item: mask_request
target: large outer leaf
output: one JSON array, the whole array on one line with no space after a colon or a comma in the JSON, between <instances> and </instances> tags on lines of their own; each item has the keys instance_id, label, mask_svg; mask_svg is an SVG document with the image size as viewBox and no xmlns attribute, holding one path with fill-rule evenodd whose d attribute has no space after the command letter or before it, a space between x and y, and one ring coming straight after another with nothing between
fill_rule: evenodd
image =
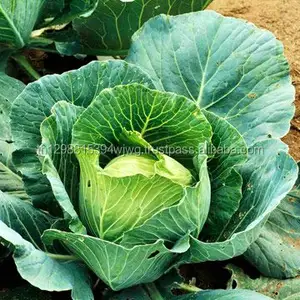
<instances>
[{"instance_id":1,"label":"large outer leaf","mask_svg":"<svg viewBox=\"0 0 300 300\"><path fill-rule=\"evenodd\" d=\"M55 240L59 240L86 263L96 274L100 278L114 290L118 290L141 283L150 282L157 279L166 271L172 260L174 254L164 246L162 240L158 241L154 244L137 246L129 249L111 242L89 236L64 232L56 230L48 230L44 233L43 240L46 244L51 243Z\"/></svg>"},{"instance_id":2,"label":"large outer leaf","mask_svg":"<svg viewBox=\"0 0 300 300\"><path fill-rule=\"evenodd\" d=\"M246 259L256 267L264 276L279 278L290 278L300 275L300 185L292 191L291 191L271 215L263 228L259 237L250 247L245 254Z\"/></svg>"},{"instance_id":3,"label":"large outer leaf","mask_svg":"<svg viewBox=\"0 0 300 300\"><path fill-rule=\"evenodd\" d=\"M11 142L12 141L11 136L10 120L9 116L11 108L12 103L23 90L26 87L23 83L0 72L0 129L1 127L0 136L0 162L7 166L10 166L11 154L13 146Z\"/></svg>"},{"instance_id":4,"label":"large outer leaf","mask_svg":"<svg viewBox=\"0 0 300 300\"><path fill-rule=\"evenodd\" d=\"M59 291L72 290L72 299L77 300L85 299L88 300L93 300L93 295L90 286L90 280L86 269L78 263L64 260L57 260L51 257L44 252L36 249L32 244L25 240L16 232L0 221L0 237L5 241L13 245L14 247L14 253L13 257L19 273L26 280L32 285L43 290L54 291Z\"/></svg>"},{"instance_id":5,"label":"large outer leaf","mask_svg":"<svg viewBox=\"0 0 300 300\"><path fill-rule=\"evenodd\" d=\"M191 238L191 242L190 257L186 257L186 261L200 262L204 261L225 260L244 253L247 249L258 237L261 229L269 215L276 207L292 187L297 177L297 166L293 159L287 153L287 147L279 141L273 140L269 140L255 144L252 148L249 148L249 160L239 169L243 178L243 196L239 208L230 221L224 229L223 237L224 241L207 243Z\"/></svg>"},{"instance_id":6,"label":"large outer leaf","mask_svg":"<svg viewBox=\"0 0 300 300\"><path fill-rule=\"evenodd\" d=\"M55 221L55 219L49 215L45 213L34 208L31 204L21 200L16 197L7 194L0 191L0 220L8 226L17 232L26 240L33 244L37 249L46 250L41 240L41 235L45 230L50 228Z\"/></svg>"},{"instance_id":7,"label":"large outer leaf","mask_svg":"<svg viewBox=\"0 0 300 300\"><path fill-rule=\"evenodd\" d=\"M134 0L129 1L121 0L103 0L98 2L98 5L94 13L88 18L80 18L73 21L75 30L80 34L84 53L95 54L100 54L104 52L119 54L126 53L129 48L131 37L138 28L146 21L156 15L163 13L174 15L203 9L213 0L199 0L195 1L189 0Z\"/></svg>"},{"instance_id":8,"label":"large outer leaf","mask_svg":"<svg viewBox=\"0 0 300 300\"><path fill-rule=\"evenodd\" d=\"M233 285L238 289L249 289L254 290L267 296L273 299L284 300L295 300L299 299L300 293L300 278L289 279L285 280L280 280L272 278L265 277L261 277L253 279L243 272L243 270L233 265L228 265L227 268L232 274L232 276L228 283L228 288L232 288Z\"/></svg>"},{"instance_id":9,"label":"large outer leaf","mask_svg":"<svg viewBox=\"0 0 300 300\"><path fill-rule=\"evenodd\" d=\"M138 65L151 76L157 89L173 92L184 95L196 101L200 107L215 113L230 122L243 136L249 146L260 140L272 137L277 138L281 137L289 131L289 124L294 112L293 102L295 93L290 79L288 62L284 56L282 44L268 31L259 29L252 24L238 19L224 17L212 11L205 11L172 17L161 15L150 20L134 35L133 41L127 61Z\"/></svg>"},{"instance_id":10,"label":"large outer leaf","mask_svg":"<svg viewBox=\"0 0 300 300\"><path fill-rule=\"evenodd\" d=\"M137 68L122 61L109 61L107 62L93 62L85 66L78 70L65 73L61 75L56 75L46 76L39 80L33 83L28 85L14 103L11 114L12 133L15 144L17 150L14 154L14 161L18 170L22 173L26 189L35 204L45 208L53 201L53 195L48 180L42 175L41 168L41 164L37 156L37 149L41 142L40 125L46 117L50 116L52 106L59 101L64 100L78 106L87 107L91 102L103 89L117 85L138 82L151 86L151 82L144 73Z\"/></svg>"},{"instance_id":11,"label":"large outer leaf","mask_svg":"<svg viewBox=\"0 0 300 300\"><path fill-rule=\"evenodd\" d=\"M21 48L25 45L29 38L32 30L38 18L40 10L45 0L2 0L0 4L0 43L3 43L15 48Z\"/></svg>"},{"instance_id":12,"label":"large outer leaf","mask_svg":"<svg viewBox=\"0 0 300 300\"><path fill-rule=\"evenodd\" d=\"M22 180L15 172L13 165L11 161L11 154L13 150L14 145L12 141L11 134L10 120L9 115L11 108L12 103L20 93L21 93L25 86L23 83L2 73L0 73L0 141L0 191L5 192L23 199L27 199L28 197L25 192Z\"/></svg>"}]
</instances>

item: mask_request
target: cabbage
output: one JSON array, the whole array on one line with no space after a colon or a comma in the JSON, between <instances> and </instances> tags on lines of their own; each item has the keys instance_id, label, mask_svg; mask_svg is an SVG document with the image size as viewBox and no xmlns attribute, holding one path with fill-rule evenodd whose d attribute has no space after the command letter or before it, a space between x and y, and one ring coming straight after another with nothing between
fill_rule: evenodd
<instances>
[{"instance_id":1,"label":"cabbage","mask_svg":"<svg viewBox=\"0 0 300 300\"><path fill-rule=\"evenodd\" d=\"M54 271L47 289L72 289L79 300L81 293L90 293L86 269L74 259L79 259L113 290L119 290L143 283L153 282L171 268L186 263L226 260L242 254L257 240L269 216L293 186L297 177L297 165L288 153L288 148L280 139L288 131L293 112L294 91L289 74L289 68L281 45L272 34L243 21L207 11L171 17L162 15L151 19L134 35L129 55L125 61L117 60L91 63L77 70L58 75L46 76L27 86L5 112L5 117L10 119L7 135L11 134L13 141L13 155L6 155L0 166L2 181L1 236L6 242L15 245L15 260L22 276L34 285L45 288L48 283L31 274L45 274L50 268ZM18 193L31 202L24 202L21 210ZM30 218L28 205L36 214L34 218ZM74 282L80 282L83 288L74 289ZM13 214L17 214L16 222L10 224ZM67 274L61 282L58 278L61 273ZM25 233L22 228L32 228ZM26 266L34 263L32 269ZM249 257L254 250L250 248Z\"/></svg>"}]
</instances>

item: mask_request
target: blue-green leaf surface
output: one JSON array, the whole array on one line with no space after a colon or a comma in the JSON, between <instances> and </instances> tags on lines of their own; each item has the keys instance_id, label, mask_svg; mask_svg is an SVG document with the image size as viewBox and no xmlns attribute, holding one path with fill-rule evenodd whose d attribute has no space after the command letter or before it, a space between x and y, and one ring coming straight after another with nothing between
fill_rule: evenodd
<instances>
[{"instance_id":1,"label":"blue-green leaf surface","mask_svg":"<svg viewBox=\"0 0 300 300\"><path fill-rule=\"evenodd\" d=\"M62 259L60 260L53 258L45 252L37 249L29 242L25 240L15 231L0 221L0 236L5 242L13 245L14 249L13 257L18 271L23 279L27 280L30 284L43 290L52 291L61 291L72 290L72 299L77 300L85 299L90 300L94 299L90 285L90 279L88 274L86 268L79 263Z\"/></svg>"},{"instance_id":2,"label":"blue-green leaf surface","mask_svg":"<svg viewBox=\"0 0 300 300\"><path fill-rule=\"evenodd\" d=\"M20 93L21 93L25 86L23 83L2 73L0 73L0 142L0 191L19 197L23 199L27 199L28 197L26 194L21 177L17 174L11 160L11 156L14 146L11 135L10 117L9 116L11 108L12 103Z\"/></svg>"},{"instance_id":3,"label":"blue-green leaf surface","mask_svg":"<svg viewBox=\"0 0 300 300\"><path fill-rule=\"evenodd\" d=\"M296 276L300 275L300 197L300 186L299 185L289 193L271 215L263 228L259 237L249 248L245 254L246 259L258 269L263 275L280 279L296 277Z\"/></svg>"},{"instance_id":4,"label":"blue-green leaf surface","mask_svg":"<svg viewBox=\"0 0 300 300\"><path fill-rule=\"evenodd\" d=\"M249 146L260 140L273 137L278 138L283 136L289 131L289 123L294 113L293 101L295 97L295 93L289 73L289 65L283 53L282 44L268 31L260 29L249 23L239 19L224 17L212 11L205 11L172 17L161 15L149 20L133 37L133 41L127 61L137 65L150 75L157 89L184 95L193 100L201 107L222 117L232 124L242 135Z\"/></svg>"},{"instance_id":5,"label":"blue-green leaf surface","mask_svg":"<svg viewBox=\"0 0 300 300\"><path fill-rule=\"evenodd\" d=\"M9 116L11 109L12 103L23 90L26 87L23 83L0 72L0 129L1 127L0 136L0 162L7 166L11 166L11 154L13 147L11 133L10 117Z\"/></svg>"}]
</instances>

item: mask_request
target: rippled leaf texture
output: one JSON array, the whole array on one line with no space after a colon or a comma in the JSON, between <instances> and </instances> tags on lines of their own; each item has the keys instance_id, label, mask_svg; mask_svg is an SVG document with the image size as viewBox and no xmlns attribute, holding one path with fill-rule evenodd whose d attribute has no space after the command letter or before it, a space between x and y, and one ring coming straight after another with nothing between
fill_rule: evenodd
<instances>
[{"instance_id":1,"label":"rippled leaf texture","mask_svg":"<svg viewBox=\"0 0 300 300\"><path fill-rule=\"evenodd\" d=\"M258 28L251 24L239 19L224 17L212 11L205 11L171 17L163 15L158 16L148 21L133 37L133 41L127 61L136 64L149 74L158 89L177 93L193 99L199 106L222 117L233 125L242 135L249 146L260 140L272 137L277 138L281 137L289 131L289 123L294 113L293 103L295 92L290 79L288 62L284 56L282 44L269 32Z\"/></svg>"},{"instance_id":2,"label":"rippled leaf texture","mask_svg":"<svg viewBox=\"0 0 300 300\"><path fill-rule=\"evenodd\" d=\"M100 278L114 290L119 290L141 283L150 282L160 277L165 272L172 260L174 254L163 245L163 241L158 241L154 244L137 246L129 249L114 243L90 236L64 232L56 230L48 230L44 233L43 240L46 244L50 244L55 240L59 240L70 250L83 260L96 274Z\"/></svg>"},{"instance_id":3,"label":"rippled leaf texture","mask_svg":"<svg viewBox=\"0 0 300 300\"><path fill-rule=\"evenodd\" d=\"M7 226L0 220L0 235L2 240L14 246L14 252L13 257L18 271L23 279L27 280L30 284L43 290L54 291L59 291L72 290L72 299L93 299L93 295L90 286L90 280L86 269L78 263L64 260L57 260L51 257L44 252L36 248L29 242L24 239L15 231Z\"/></svg>"},{"instance_id":4,"label":"rippled leaf texture","mask_svg":"<svg viewBox=\"0 0 300 300\"><path fill-rule=\"evenodd\" d=\"M187 261L200 262L204 261L225 260L244 253L247 249L258 237L261 229L269 215L278 205L283 198L293 186L297 176L297 166L293 159L287 153L287 147L282 142L274 140L268 140L258 143L249 149L249 160L238 169L243 178L243 195L238 209L224 229L223 236L224 241L206 243L206 242L197 240L192 237L191 242L190 256L185 258Z\"/></svg>"},{"instance_id":5,"label":"rippled leaf texture","mask_svg":"<svg viewBox=\"0 0 300 300\"><path fill-rule=\"evenodd\" d=\"M73 26L80 36L83 49L83 53L96 54L100 54L104 52L119 54L126 53L130 46L131 35L141 27L144 22L153 17L162 13L174 15L200 10L204 9L212 0L199 0L195 1L189 0L134 0L130 1L114 0L103 0L98 2L98 6L92 15L87 18L79 18L73 21Z\"/></svg>"},{"instance_id":6,"label":"rippled leaf texture","mask_svg":"<svg viewBox=\"0 0 300 300\"><path fill-rule=\"evenodd\" d=\"M259 238L252 244L245 254L246 259L251 263L264 275L269 277L273 277L281 279L295 277L300 275L300 185L299 185L289 193L282 201L278 207L270 216L261 233Z\"/></svg>"},{"instance_id":7,"label":"rippled leaf texture","mask_svg":"<svg viewBox=\"0 0 300 300\"><path fill-rule=\"evenodd\" d=\"M41 8L45 1L46 0L2 0L0 4L0 43L2 43L8 47L16 48L18 49L24 47L29 39L31 33L38 18Z\"/></svg>"},{"instance_id":8,"label":"rippled leaf texture","mask_svg":"<svg viewBox=\"0 0 300 300\"><path fill-rule=\"evenodd\" d=\"M213 157L209 161L208 166L212 188L212 196L209 214L207 221L201 234L201 238L217 241L222 238L222 233L227 224L238 209L240 201L242 197L242 176L237 172L236 168L247 160L247 147L244 140L237 130L225 120L210 112L205 112L205 115L212 127L213 134L212 138L211 149L208 150L212 152Z\"/></svg>"},{"instance_id":9,"label":"rippled leaf texture","mask_svg":"<svg viewBox=\"0 0 300 300\"><path fill-rule=\"evenodd\" d=\"M61 75L56 75L46 76L31 84L29 84L16 100L12 108L11 117L12 134L15 142L16 150L13 155L17 169L22 173L27 193L32 197L34 204L46 209L53 200L53 195L48 180L42 175L41 164L37 156L37 149L40 145L42 141L40 130L41 123L52 114L51 109L55 103L63 100L77 106L87 107L98 95L103 89L122 84L126 84L134 82L142 83L151 86L151 82L144 73L137 68L122 61L109 61L107 62L93 62L85 66L78 70L65 73Z\"/></svg>"},{"instance_id":10,"label":"rippled leaf texture","mask_svg":"<svg viewBox=\"0 0 300 300\"><path fill-rule=\"evenodd\" d=\"M232 288L233 285L238 289L249 289L254 290L267 296L272 299L285 300L295 300L299 299L300 294L299 292L300 278L281 280L265 277L262 276L256 279L252 279L247 275L239 268L233 265L228 265L227 268L232 274L232 276L228 283L228 288Z\"/></svg>"}]
</instances>

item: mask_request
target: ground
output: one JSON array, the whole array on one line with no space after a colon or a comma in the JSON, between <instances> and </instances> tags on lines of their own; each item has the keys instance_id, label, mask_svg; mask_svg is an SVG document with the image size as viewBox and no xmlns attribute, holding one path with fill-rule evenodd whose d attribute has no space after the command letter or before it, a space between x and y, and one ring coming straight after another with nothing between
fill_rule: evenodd
<instances>
[{"instance_id":1,"label":"ground","mask_svg":"<svg viewBox=\"0 0 300 300\"><path fill-rule=\"evenodd\" d=\"M267 29L273 32L279 40L283 42L285 49L285 54L287 57L291 66L291 71L293 83L296 88L296 100L295 98L296 111L295 116L291 124L291 129L287 136L283 137L283 141L289 145L291 154L297 161L300 160L300 0L214 0L209 8L227 16L231 16L245 19L255 24L260 27Z\"/></svg>"}]
</instances>

